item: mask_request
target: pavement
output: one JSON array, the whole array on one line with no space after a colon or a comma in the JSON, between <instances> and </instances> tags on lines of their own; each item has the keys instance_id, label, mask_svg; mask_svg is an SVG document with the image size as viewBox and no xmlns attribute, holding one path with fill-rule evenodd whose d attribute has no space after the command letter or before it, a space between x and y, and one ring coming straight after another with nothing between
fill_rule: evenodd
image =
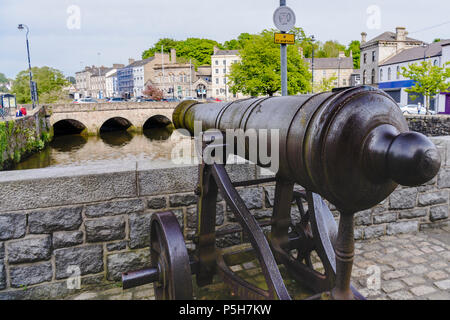
<instances>
[{"instance_id":1,"label":"pavement","mask_svg":"<svg viewBox=\"0 0 450 320\"><path fill-rule=\"evenodd\" d=\"M376 239L356 241L355 246L355 258L352 276L352 285L369 300L450 300L450 225L439 229L432 229L412 234L403 234L391 236L386 236ZM84 300L154 300L153 285L151 284L124 291L117 283L115 287L101 288L68 297L67 299ZM227 288L220 279L216 278L213 284L202 288L194 287L194 296L198 299L207 300L219 299L223 300L238 299ZM246 280L258 284L263 284L264 280L256 261L251 261L239 265L231 266L232 270L243 276ZM296 299L302 299L309 295L306 289L302 288L287 276L281 267L281 272L291 296ZM322 265L317 261L313 264L316 270L320 271Z\"/></svg>"}]
</instances>

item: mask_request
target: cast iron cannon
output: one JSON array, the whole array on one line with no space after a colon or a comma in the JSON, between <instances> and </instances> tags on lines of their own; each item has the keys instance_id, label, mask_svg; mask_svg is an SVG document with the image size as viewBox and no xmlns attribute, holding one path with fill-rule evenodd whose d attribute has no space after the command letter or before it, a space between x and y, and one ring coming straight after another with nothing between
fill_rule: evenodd
<instances>
[{"instance_id":1,"label":"cast iron cannon","mask_svg":"<svg viewBox=\"0 0 450 320\"><path fill-rule=\"evenodd\" d=\"M215 274L220 274L236 293L246 298L291 299L277 266L282 263L293 277L318 294L310 298L364 299L350 284L354 250L353 215L359 211L373 207L389 196L399 184L407 186L418 186L432 179L440 169L440 156L432 142L420 133L409 132L407 123L395 101L382 91L368 86L359 86L322 94L281 97L252 98L226 103L201 104L195 101L186 101L179 104L173 114L173 123L177 129L185 129L193 136L198 125L202 131L197 138L200 158L198 188L198 224L195 252L189 256L185 247L182 233L174 215L169 212L154 214L151 223L151 269L123 274L124 288L156 281L155 291L157 298L172 299L192 298L191 274L195 274L198 286L210 284ZM249 283L234 274L227 265L227 255L216 247L216 200L219 191L233 212L243 231L247 236L261 267L268 289L264 290ZM270 223L271 233L266 237L235 188L271 182L276 182L274 206ZM261 156L261 145L271 148L271 157L276 153L279 163L274 177L236 183L232 183L224 167L229 152L237 154L262 166L268 166L266 157ZM253 141L244 137L242 148L237 147L238 134L227 136L228 131L238 129L242 134L250 130L270 133L270 138L257 136L257 152L251 152ZM297 203L302 221L294 225L291 218L291 204L294 199ZM313 250L318 254L324 268L324 273L317 272L310 261ZM339 227L321 196L333 204L340 213ZM294 191L294 184L302 186L305 191Z\"/></svg>"}]
</instances>

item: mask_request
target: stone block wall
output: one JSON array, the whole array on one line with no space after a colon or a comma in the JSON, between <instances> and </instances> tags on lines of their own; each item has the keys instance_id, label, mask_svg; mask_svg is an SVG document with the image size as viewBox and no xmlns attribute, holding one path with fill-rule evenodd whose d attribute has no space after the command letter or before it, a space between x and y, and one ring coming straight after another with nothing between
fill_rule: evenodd
<instances>
[{"instance_id":1,"label":"stone block wall","mask_svg":"<svg viewBox=\"0 0 450 320\"><path fill-rule=\"evenodd\" d=\"M427 136L446 136L450 135L450 115L406 115L405 117L408 123L410 130L419 132Z\"/></svg>"},{"instance_id":2,"label":"stone block wall","mask_svg":"<svg viewBox=\"0 0 450 320\"><path fill-rule=\"evenodd\" d=\"M37 151L41 150L52 139L53 133L52 129L46 116L45 106L38 109L32 110L29 111L29 115L7 121L0 121L0 170L7 169L20 162L21 160Z\"/></svg>"},{"instance_id":3,"label":"stone block wall","mask_svg":"<svg viewBox=\"0 0 450 320\"><path fill-rule=\"evenodd\" d=\"M0 176L0 299L51 299L77 293L90 287L119 281L122 272L143 268L149 265L149 230L151 217L154 213L169 210L173 211L179 220L189 250L194 249L193 237L197 227L196 205L197 197L194 193L197 179L197 166L176 167L156 162L120 162L86 167L72 167L3 172ZM390 197L374 208L355 214L355 239L366 239L388 234L407 233L448 223L450 180L450 137L432 139L441 151L443 166L438 176L427 184L416 188L398 188ZM273 184L237 188L250 210L258 220L270 219L275 188ZM220 195L217 204L216 230L229 230L236 226L236 221ZM227 167L233 182L254 179L258 176L257 167L250 164L234 164ZM217 245L221 247L241 243L243 236L240 232L218 238ZM70 285L79 272L81 287L77 289ZM298 208L292 206L292 216L295 223L299 218ZM330 206L337 219L339 214Z\"/></svg>"}]
</instances>

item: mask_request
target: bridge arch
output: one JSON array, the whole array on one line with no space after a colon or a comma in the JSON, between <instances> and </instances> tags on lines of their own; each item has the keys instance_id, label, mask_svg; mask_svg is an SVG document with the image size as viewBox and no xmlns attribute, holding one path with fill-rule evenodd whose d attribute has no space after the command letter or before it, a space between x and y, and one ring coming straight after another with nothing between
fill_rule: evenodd
<instances>
[{"instance_id":1,"label":"bridge arch","mask_svg":"<svg viewBox=\"0 0 450 320\"><path fill-rule=\"evenodd\" d=\"M87 126L85 125L81 122L77 120L73 119L63 119L54 123L53 126L54 134L57 135L79 134L80 134L87 129Z\"/></svg>"},{"instance_id":2,"label":"bridge arch","mask_svg":"<svg viewBox=\"0 0 450 320\"><path fill-rule=\"evenodd\" d=\"M144 122L143 127L144 130L148 129L159 128L163 128L171 124L172 124L171 120L165 116L164 115L156 114L158 115L154 115L149 118Z\"/></svg>"},{"instance_id":3,"label":"bridge arch","mask_svg":"<svg viewBox=\"0 0 450 320\"><path fill-rule=\"evenodd\" d=\"M117 116L118 117L114 117L110 118L103 122L104 123L100 126L99 133L103 132L120 131L125 131L129 129L129 128L134 125L127 119L123 117Z\"/></svg>"}]
</instances>

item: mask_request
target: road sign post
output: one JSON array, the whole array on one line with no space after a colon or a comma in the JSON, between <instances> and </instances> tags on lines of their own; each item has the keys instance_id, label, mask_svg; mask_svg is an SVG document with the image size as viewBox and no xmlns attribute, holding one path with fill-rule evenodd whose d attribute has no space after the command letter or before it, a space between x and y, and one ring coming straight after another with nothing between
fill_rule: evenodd
<instances>
[{"instance_id":1,"label":"road sign post","mask_svg":"<svg viewBox=\"0 0 450 320\"><path fill-rule=\"evenodd\" d=\"M286 32L290 31L295 25L295 21L296 19L293 10L286 6L286 0L280 0L280 7L275 10L273 18L275 26L280 30L282 34L286 34ZM287 44L282 42L280 46L281 64L281 83L282 95L287 97Z\"/></svg>"}]
</instances>

